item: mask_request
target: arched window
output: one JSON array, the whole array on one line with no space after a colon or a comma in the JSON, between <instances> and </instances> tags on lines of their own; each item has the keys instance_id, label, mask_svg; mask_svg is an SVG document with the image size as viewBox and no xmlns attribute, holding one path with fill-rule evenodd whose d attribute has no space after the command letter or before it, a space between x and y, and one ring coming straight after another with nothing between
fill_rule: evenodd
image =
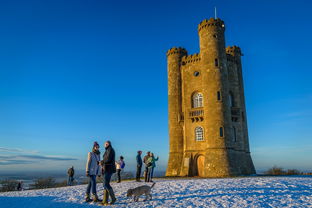
<instances>
[{"instance_id":1,"label":"arched window","mask_svg":"<svg viewBox=\"0 0 312 208\"><path fill-rule=\"evenodd\" d=\"M192 97L192 102L193 108L203 107L203 97L202 93L194 93Z\"/></svg>"},{"instance_id":2,"label":"arched window","mask_svg":"<svg viewBox=\"0 0 312 208\"><path fill-rule=\"evenodd\" d=\"M229 95L229 101L230 107L234 107L235 106L234 97L232 92L230 92Z\"/></svg>"},{"instance_id":3,"label":"arched window","mask_svg":"<svg viewBox=\"0 0 312 208\"><path fill-rule=\"evenodd\" d=\"M202 127L196 127L195 130L195 140L198 141L203 141L204 140L203 129Z\"/></svg>"}]
</instances>

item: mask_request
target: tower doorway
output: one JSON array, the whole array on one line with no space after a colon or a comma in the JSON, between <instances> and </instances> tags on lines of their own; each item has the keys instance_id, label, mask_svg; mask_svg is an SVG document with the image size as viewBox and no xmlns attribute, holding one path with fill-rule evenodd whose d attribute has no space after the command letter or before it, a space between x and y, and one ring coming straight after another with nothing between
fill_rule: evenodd
<instances>
[{"instance_id":1,"label":"tower doorway","mask_svg":"<svg viewBox=\"0 0 312 208\"><path fill-rule=\"evenodd\" d=\"M203 155L199 155L197 158L197 170L198 176L203 177L204 175L204 163L205 159Z\"/></svg>"}]
</instances>

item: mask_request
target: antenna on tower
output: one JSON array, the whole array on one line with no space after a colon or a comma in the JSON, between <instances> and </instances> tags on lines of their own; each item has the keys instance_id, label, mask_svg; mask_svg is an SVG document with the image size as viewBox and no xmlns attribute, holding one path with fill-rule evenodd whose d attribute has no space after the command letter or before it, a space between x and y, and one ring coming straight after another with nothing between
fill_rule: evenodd
<instances>
[{"instance_id":1,"label":"antenna on tower","mask_svg":"<svg viewBox=\"0 0 312 208\"><path fill-rule=\"evenodd\" d=\"M217 11L216 7L214 7L215 17L216 20L217 18Z\"/></svg>"}]
</instances>

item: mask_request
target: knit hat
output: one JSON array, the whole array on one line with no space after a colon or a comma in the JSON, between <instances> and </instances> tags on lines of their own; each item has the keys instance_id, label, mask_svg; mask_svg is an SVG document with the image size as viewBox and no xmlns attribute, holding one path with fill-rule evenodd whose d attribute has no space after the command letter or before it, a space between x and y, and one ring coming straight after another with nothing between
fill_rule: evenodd
<instances>
[{"instance_id":1,"label":"knit hat","mask_svg":"<svg viewBox=\"0 0 312 208\"><path fill-rule=\"evenodd\" d=\"M100 147L98 143L95 141L93 147L94 148L96 146Z\"/></svg>"}]
</instances>

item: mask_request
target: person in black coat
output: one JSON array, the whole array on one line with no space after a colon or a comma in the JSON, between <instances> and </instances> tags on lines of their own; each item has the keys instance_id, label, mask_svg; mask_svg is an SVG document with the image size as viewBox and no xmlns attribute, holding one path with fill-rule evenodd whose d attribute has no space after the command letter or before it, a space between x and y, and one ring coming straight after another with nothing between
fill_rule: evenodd
<instances>
[{"instance_id":1,"label":"person in black coat","mask_svg":"<svg viewBox=\"0 0 312 208\"><path fill-rule=\"evenodd\" d=\"M114 192L110 184L110 182L112 174L116 172L115 159L115 153L114 149L113 149L110 141L106 141L104 145L105 145L105 150L106 150L103 156L103 160L101 161L103 177L104 179L103 183L104 189L103 199L102 204L104 205L108 205L108 200L109 196L111 197L111 201L109 204L114 204L116 200Z\"/></svg>"}]
</instances>

